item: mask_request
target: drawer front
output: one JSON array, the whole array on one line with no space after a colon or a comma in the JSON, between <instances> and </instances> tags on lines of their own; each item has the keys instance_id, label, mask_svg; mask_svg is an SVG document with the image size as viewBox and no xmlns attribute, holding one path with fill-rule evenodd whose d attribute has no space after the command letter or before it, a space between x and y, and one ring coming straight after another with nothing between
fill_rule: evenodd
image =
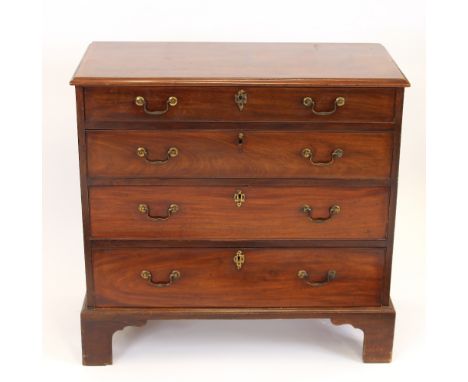
<instances>
[{"instance_id":1,"label":"drawer front","mask_svg":"<svg viewBox=\"0 0 468 382\"><path fill-rule=\"evenodd\" d=\"M246 87L242 89L235 87L93 87L85 89L85 116L88 121L146 121L150 122L169 121L271 121L332 122L393 122L394 115L395 90L390 88L292 88L270 87ZM237 93L241 90L245 91L246 103L242 102L243 97ZM344 100L344 104L340 104L339 98Z\"/></svg>"},{"instance_id":2,"label":"drawer front","mask_svg":"<svg viewBox=\"0 0 468 382\"><path fill-rule=\"evenodd\" d=\"M337 249L333 248L321 249L301 248L291 249L251 248L241 249L223 248L115 248L111 249L94 249L93 254L93 263L96 306L101 307L263 307L320 307L379 306L381 302L381 292L384 263L384 249ZM239 270L234 261L234 257L242 255L244 260Z\"/></svg>"},{"instance_id":3,"label":"drawer front","mask_svg":"<svg viewBox=\"0 0 468 382\"><path fill-rule=\"evenodd\" d=\"M309 187L227 186L111 186L107 187L90 187L89 193L90 201L91 233L94 238L157 239L257 240L266 239L385 239L386 233L388 205L388 192L386 187Z\"/></svg>"},{"instance_id":4,"label":"drawer front","mask_svg":"<svg viewBox=\"0 0 468 382\"><path fill-rule=\"evenodd\" d=\"M355 133L251 131L247 132L226 130L222 131L92 131L87 132L88 154L88 173L90 177L169 178L333 178L350 179L384 179L390 176L392 149L392 135L388 133Z\"/></svg>"}]
</instances>

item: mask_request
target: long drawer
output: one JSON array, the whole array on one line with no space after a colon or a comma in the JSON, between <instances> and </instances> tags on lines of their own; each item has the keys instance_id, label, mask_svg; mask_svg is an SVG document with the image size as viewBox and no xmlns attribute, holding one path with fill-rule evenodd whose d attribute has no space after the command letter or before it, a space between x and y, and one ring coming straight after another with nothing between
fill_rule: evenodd
<instances>
[{"instance_id":1,"label":"long drawer","mask_svg":"<svg viewBox=\"0 0 468 382\"><path fill-rule=\"evenodd\" d=\"M212 178L323 178L358 179L384 179L390 176L392 153L392 135L388 133L354 133L295 131L288 132L280 131L210 131L202 130L194 131L89 131L87 134L88 176L99 178L124 177L133 178Z\"/></svg>"},{"instance_id":2,"label":"long drawer","mask_svg":"<svg viewBox=\"0 0 468 382\"><path fill-rule=\"evenodd\" d=\"M242 249L234 248L116 248L112 249L94 249L93 254L93 269L96 307L132 306L137 307L275 307L380 306L384 263L384 249L343 249L329 248L325 249L297 248L293 249L251 248Z\"/></svg>"},{"instance_id":3,"label":"long drawer","mask_svg":"<svg viewBox=\"0 0 468 382\"><path fill-rule=\"evenodd\" d=\"M156 239L188 240L193 239L222 240L303 239L385 239L386 233L388 209L388 191L386 187L302 187L248 186L241 185L237 188L229 186L109 186L89 187L91 234L93 238Z\"/></svg>"},{"instance_id":4,"label":"long drawer","mask_svg":"<svg viewBox=\"0 0 468 382\"><path fill-rule=\"evenodd\" d=\"M247 87L243 88L231 87L199 87L182 86L178 87L91 87L85 89L85 116L88 121L206 121L240 122L247 121L279 122L283 121L304 122L392 122L394 118L395 90L390 88L319 88Z\"/></svg>"}]
</instances>

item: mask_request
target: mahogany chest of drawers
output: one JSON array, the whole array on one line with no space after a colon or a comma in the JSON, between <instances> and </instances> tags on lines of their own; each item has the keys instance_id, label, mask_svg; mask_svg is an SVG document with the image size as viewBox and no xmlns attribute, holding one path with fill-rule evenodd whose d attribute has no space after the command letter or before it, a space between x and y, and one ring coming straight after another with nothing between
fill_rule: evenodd
<instances>
[{"instance_id":1,"label":"mahogany chest of drawers","mask_svg":"<svg viewBox=\"0 0 468 382\"><path fill-rule=\"evenodd\" d=\"M389 293L396 204L398 164L404 87L410 85L383 47L375 44L178 43L91 43L71 82L76 91L87 292L81 316L83 364L99 365L112 363L112 333L130 325L141 325L151 319L194 318L330 318L334 324L350 323L364 332L363 359L367 362L387 362L391 360L395 315Z\"/></svg>"}]
</instances>

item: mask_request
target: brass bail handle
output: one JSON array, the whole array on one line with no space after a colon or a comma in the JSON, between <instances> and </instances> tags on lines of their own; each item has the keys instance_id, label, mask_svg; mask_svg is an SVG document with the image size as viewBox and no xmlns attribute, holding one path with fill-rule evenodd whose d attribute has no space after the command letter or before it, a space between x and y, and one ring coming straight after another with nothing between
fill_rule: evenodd
<instances>
[{"instance_id":1,"label":"brass bail handle","mask_svg":"<svg viewBox=\"0 0 468 382\"><path fill-rule=\"evenodd\" d=\"M174 214L179 211L179 206L176 204L170 204L170 205L167 210L167 215L165 216L154 216L150 214L150 210L148 205L143 203L138 205L138 211L143 214L147 214L146 215L149 219L158 221L165 220L166 220Z\"/></svg>"},{"instance_id":2,"label":"brass bail handle","mask_svg":"<svg viewBox=\"0 0 468 382\"><path fill-rule=\"evenodd\" d=\"M335 204L336 205L332 205L329 209L329 216L325 217L319 217L315 218L312 216L313 208L308 205L303 205L302 210L307 216L310 220L316 223L321 223L325 222L329 220L334 216L340 213L341 212L341 208L340 206Z\"/></svg>"},{"instance_id":3,"label":"brass bail handle","mask_svg":"<svg viewBox=\"0 0 468 382\"><path fill-rule=\"evenodd\" d=\"M143 107L144 113L151 115L160 115L164 114L168 111L170 106L173 107L177 105L178 101L178 99L174 96L170 96L166 101L166 108L162 110L156 110L152 111L147 109L147 103L146 99L142 96L137 96L134 101L136 106Z\"/></svg>"},{"instance_id":4,"label":"brass bail handle","mask_svg":"<svg viewBox=\"0 0 468 382\"><path fill-rule=\"evenodd\" d=\"M324 116L330 115L336 112L338 107L341 107L345 105L345 98L343 97L337 97L334 102L334 107L332 110L328 111L316 111L315 108L315 101L310 97L307 97L303 98L303 105L308 108L311 108L311 110L315 115Z\"/></svg>"},{"instance_id":5,"label":"brass bail handle","mask_svg":"<svg viewBox=\"0 0 468 382\"><path fill-rule=\"evenodd\" d=\"M334 163L336 159L342 158L344 154L343 150L339 148L335 149L331 154L331 158L330 160L326 162L322 162L314 161L313 158L313 151L309 148L304 148L301 153L304 158L309 159L310 163L315 166L321 167L330 166Z\"/></svg>"},{"instance_id":6,"label":"brass bail handle","mask_svg":"<svg viewBox=\"0 0 468 382\"><path fill-rule=\"evenodd\" d=\"M148 150L144 147L138 147L136 151L137 156L140 158L144 158L144 160L148 163L158 165L165 164L172 158L178 157L179 151L176 147L170 147L167 152L166 157L165 159L157 160L158 159L153 160L148 158Z\"/></svg>"},{"instance_id":7,"label":"brass bail handle","mask_svg":"<svg viewBox=\"0 0 468 382\"><path fill-rule=\"evenodd\" d=\"M167 287L173 284L173 282L181 278L181 273L177 270L172 270L169 276L169 281L165 282L156 282L152 280L152 274L150 271L146 270L142 270L140 274L140 277L145 280L152 286L160 288L163 287Z\"/></svg>"},{"instance_id":8,"label":"brass bail handle","mask_svg":"<svg viewBox=\"0 0 468 382\"><path fill-rule=\"evenodd\" d=\"M318 287L323 286L329 283L335 279L336 277L336 271L334 270L330 270L328 271L325 279L321 281L315 282L310 281L309 275L307 271L305 270L299 270L297 274L297 277L302 280L307 284L310 286L314 287Z\"/></svg>"}]
</instances>

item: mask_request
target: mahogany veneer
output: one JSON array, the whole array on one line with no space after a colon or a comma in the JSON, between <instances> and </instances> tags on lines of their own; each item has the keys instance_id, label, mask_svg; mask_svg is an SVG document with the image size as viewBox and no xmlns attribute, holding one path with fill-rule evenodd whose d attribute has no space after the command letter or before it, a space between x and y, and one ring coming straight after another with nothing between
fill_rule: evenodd
<instances>
[{"instance_id":1,"label":"mahogany veneer","mask_svg":"<svg viewBox=\"0 0 468 382\"><path fill-rule=\"evenodd\" d=\"M238 130L197 130L109 131L93 131L87 133L88 157L88 175L94 178L153 178L157 177L198 178L288 178L331 179L335 178L354 179L387 180L391 174L393 134L386 132L354 132L280 131L271 130L246 132L241 126ZM149 159L157 159L165 156L169 148L175 146L179 151L178 156L172 159L164 166L150 166L135 154L135 150L143 144L147 148ZM312 166L308 159L299 155L305 147L313 150L315 160L327 161L334 150L338 148L343 150L345 160L337 160L333 166L327 167ZM239 145L239 133L244 137Z\"/></svg>"},{"instance_id":2,"label":"mahogany veneer","mask_svg":"<svg viewBox=\"0 0 468 382\"><path fill-rule=\"evenodd\" d=\"M96 305L102 307L214 307L287 307L380 306L383 272L384 248L348 248L344 249L328 248L296 248L292 249L252 248L241 248L247 260L239 271L233 264L233 250L229 248L164 248L112 248L93 251L96 300ZM174 282L174 288L150 288L137 277L146 268L153 270L154 278L165 279L171 272L176 264L182 275L180 280ZM337 275L335 280L327 286L312 288L304 282L298 285L297 272L302 269L307 270L311 279L322 280L329 270L335 270Z\"/></svg>"},{"instance_id":3,"label":"mahogany veneer","mask_svg":"<svg viewBox=\"0 0 468 382\"><path fill-rule=\"evenodd\" d=\"M176 94L181 107L176 107L164 116L164 120L171 121L177 120L184 121L268 121L272 122L291 121L314 123L319 122L392 122L394 117L395 90L391 88L383 89L363 88L359 89L339 88L323 88L241 87L248 95L248 101L241 113L233 100L233 87L193 87L145 87L89 88L85 90L85 108L86 118L91 121L154 121L154 116L143 113L127 100L142 96L148 100L148 107L152 109L164 108L166 99L172 95ZM347 107L340 112L324 116L315 116L302 105L303 98L308 96L315 98L317 110L329 108L337 96L345 96Z\"/></svg>"},{"instance_id":4,"label":"mahogany veneer","mask_svg":"<svg viewBox=\"0 0 468 382\"><path fill-rule=\"evenodd\" d=\"M128 325L142 325L150 319L211 318L328 318L335 324L349 323L364 331L363 358L365 362L390 362L392 352L395 312L389 296L395 217L400 136L404 87L410 85L381 44L175 43L128 43L92 42L71 82L76 89L87 292L81 316L82 328L83 365L103 365L112 363L112 334Z\"/></svg>"},{"instance_id":5,"label":"mahogany veneer","mask_svg":"<svg viewBox=\"0 0 468 382\"><path fill-rule=\"evenodd\" d=\"M388 203L388 190L384 187L314 187L254 186L237 186L140 186L91 187L89 193L91 234L92 238L121 239L169 239L180 238L198 240L233 240L240 239L251 240L332 239L364 239L377 240L386 238ZM146 214L139 212L138 207L141 203L147 204L151 215L165 215L169 204L176 203L179 210L166 220L155 221L148 218ZM326 222L320 224L312 221L302 208L305 204L314 207L311 216L315 218L328 217L329 207L338 204L341 209L340 213ZM247 198L241 207L236 207L232 195L240 188Z\"/></svg>"}]
</instances>

